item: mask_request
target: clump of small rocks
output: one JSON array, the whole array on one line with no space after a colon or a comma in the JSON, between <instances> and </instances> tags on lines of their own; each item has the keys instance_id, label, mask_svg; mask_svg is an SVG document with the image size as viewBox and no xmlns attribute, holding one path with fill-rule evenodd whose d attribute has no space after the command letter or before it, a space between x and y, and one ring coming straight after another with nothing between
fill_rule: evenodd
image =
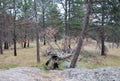
<instances>
[{"instance_id":1,"label":"clump of small rocks","mask_svg":"<svg viewBox=\"0 0 120 81\"><path fill-rule=\"evenodd\" d=\"M7 70L0 70L0 81L120 81L120 67L111 67L103 68L95 69L79 68L75 68L67 69L62 71L58 70L53 70L45 72L39 69L34 67L35 68L31 67L18 67L16 68L15 68Z\"/></svg>"}]
</instances>

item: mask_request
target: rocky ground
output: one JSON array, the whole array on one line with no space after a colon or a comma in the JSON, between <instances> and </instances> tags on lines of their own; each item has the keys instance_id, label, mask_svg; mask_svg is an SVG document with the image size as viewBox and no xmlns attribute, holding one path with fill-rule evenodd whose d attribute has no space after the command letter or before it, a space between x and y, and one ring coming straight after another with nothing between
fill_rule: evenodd
<instances>
[{"instance_id":1,"label":"rocky ground","mask_svg":"<svg viewBox=\"0 0 120 81\"><path fill-rule=\"evenodd\" d=\"M78 68L72 69L68 69L61 71L54 70L48 71L43 71L37 68L29 67L18 67L16 68L15 68L7 70L0 70L0 81L120 81L120 67L110 67L106 68L94 69Z\"/></svg>"}]
</instances>

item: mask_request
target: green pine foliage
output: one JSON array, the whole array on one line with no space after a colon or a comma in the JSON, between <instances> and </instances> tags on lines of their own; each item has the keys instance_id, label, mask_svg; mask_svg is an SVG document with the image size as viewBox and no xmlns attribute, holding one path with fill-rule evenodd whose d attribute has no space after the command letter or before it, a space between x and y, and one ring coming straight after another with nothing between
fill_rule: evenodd
<instances>
[{"instance_id":1,"label":"green pine foliage","mask_svg":"<svg viewBox=\"0 0 120 81\"><path fill-rule=\"evenodd\" d=\"M83 5L84 1L82 0L73 0L73 4L72 2L71 7L69 10L70 10L69 14L70 12L70 18L68 19L68 23L70 26L70 30L69 30L71 35L76 36L77 36L81 29L83 21L84 13L85 12L84 7L84 3Z\"/></svg>"},{"instance_id":2,"label":"green pine foliage","mask_svg":"<svg viewBox=\"0 0 120 81\"><path fill-rule=\"evenodd\" d=\"M104 24L103 25L105 26L103 26L105 33L106 41L111 42L118 42L120 39L120 35L119 37L120 31L120 26L119 28L120 24L120 4L118 0L103 0L99 1L94 1L92 9L92 14L91 16L92 20L90 24L90 28L95 28L95 27L97 28L92 31L87 33L89 34L88 35L95 37L98 37L94 35L96 34L94 33L100 33L96 31L99 31L102 27L101 28L102 22L102 17L104 14L104 21L103 19ZM100 26L99 27L99 28L96 27Z\"/></svg>"}]
</instances>

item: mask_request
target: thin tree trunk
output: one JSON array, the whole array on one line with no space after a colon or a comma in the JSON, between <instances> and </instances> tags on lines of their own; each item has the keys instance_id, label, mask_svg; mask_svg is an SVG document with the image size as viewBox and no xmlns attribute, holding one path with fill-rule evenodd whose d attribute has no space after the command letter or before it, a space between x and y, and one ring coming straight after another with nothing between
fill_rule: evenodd
<instances>
[{"instance_id":1,"label":"thin tree trunk","mask_svg":"<svg viewBox=\"0 0 120 81\"><path fill-rule=\"evenodd\" d=\"M46 45L46 34L44 34L43 37L43 45Z\"/></svg>"},{"instance_id":2,"label":"thin tree trunk","mask_svg":"<svg viewBox=\"0 0 120 81\"><path fill-rule=\"evenodd\" d=\"M69 35L68 42L68 48L71 48L71 43L70 30L70 21L68 24L68 37ZM69 21L70 20L70 16L71 8L71 0L69 0L69 9L68 13L69 11L68 16Z\"/></svg>"},{"instance_id":3,"label":"thin tree trunk","mask_svg":"<svg viewBox=\"0 0 120 81\"><path fill-rule=\"evenodd\" d=\"M105 56L106 55L105 50L105 36L104 25L104 21L105 17L104 14L105 16L104 11L104 5L105 5L103 0L102 4L103 2L102 7L102 25L101 23L102 26L101 31L100 35L101 33L101 56Z\"/></svg>"},{"instance_id":4,"label":"thin tree trunk","mask_svg":"<svg viewBox=\"0 0 120 81\"><path fill-rule=\"evenodd\" d=\"M13 39L14 45L14 56L17 56L16 45L16 22L15 24L16 20L16 15L15 4L15 0L14 1L14 29L13 33L14 37Z\"/></svg>"},{"instance_id":5,"label":"thin tree trunk","mask_svg":"<svg viewBox=\"0 0 120 81\"><path fill-rule=\"evenodd\" d=\"M2 43L1 38L0 41L0 54L3 54Z\"/></svg>"},{"instance_id":6,"label":"thin tree trunk","mask_svg":"<svg viewBox=\"0 0 120 81\"><path fill-rule=\"evenodd\" d=\"M0 30L0 54L3 54L2 44L3 36L3 30L2 32L3 26L3 14L0 14L0 27L1 25ZM1 0L0 1L0 8L2 5L1 4ZM0 11L3 11L1 8Z\"/></svg>"},{"instance_id":7,"label":"thin tree trunk","mask_svg":"<svg viewBox=\"0 0 120 81\"><path fill-rule=\"evenodd\" d=\"M75 68L77 60L79 56L82 46L84 38L85 32L87 29L87 27L89 23L89 18L91 10L92 4L92 0L87 0L88 2L87 1L86 13L84 19L82 30L81 32L79 41L77 45L75 53L70 65L71 68Z\"/></svg>"},{"instance_id":8,"label":"thin tree trunk","mask_svg":"<svg viewBox=\"0 0 120 81\"><path fill-rule=\"evenodd\" d=\"M46 45L46 40L45 27L45 11L44 0L42 0L43 5L42 6L42 16L43 14L42 18L43 26L42 24L44 32L43 38L44 42L43 40L43 45Z\"/></svg>"},{"instance_id":9,"label":"thin tree trunk","mask_svg":"<svg viewBox=\"0 0 120 81\"><path fill-rule=\"evenodd\" d=\"M28 40L27 47L31 46L30 45L30 42L28 38L27 42Z\"/></svg>"},{"instance_id":10,"label":"thin tree trunk","mask_svg":"<svg viewBox=\"0 0 120 81\"><path fill-rule=\"evenodd\" d=\"M0 39L0 54L3 54L2 43L2 38L3 34L2 36L2 30L0 28L0 36L1 34Z\"/></svg>"},{"instance_id":11,"label":"thin tree trunk","mask_svg":"<svg viewBox=\"0 0 120 81\"><path fill-rule=\"evenodd\" d=\"M24 43L23 47L24 47L25 49L27 44L25 40Z\"/></svg>"},{"instance_id":12,"label":"thin tree trunk","mask_svg":"<svg viewBox=\"0 0 120 81\"><path fill-rule=\"evenodd\" d=\"M65 0L65 22L64 20L65 26L65 31L64 44L64 48L63 48L66 52L65 48L66 50L68 46L68 32L67 19L67 0Z\"/></svg>"},{"instance_id":13,"label":"thin tree trunk","mask_svg":"<svg viewBox=\"0 0 120 81\"><path fill-rule=\"evenodd\" d=\"M4 49L9 49L9 45L7 41L5 41L4 44Z\"/></svg>"},{"instance_id":14,"label":"thin tree trunk","mask_svg":"<svg viewBox=\"0 0 120 81\"><path fill-rule=\"evenodd\" d=\"M27 44L26 38L27 40L27 35L25 33L24 42L23 47L26 48Z\"/></svg>"},{"instance_id":15,"label":"thin tree trunk","mask_svg":"<svg viewBox=\"0 0 120 81\"><path fill-rule=\"evenodd\" d=\"M36 42L37 54L37 63L40 63L40 49L39 51L40 46L38 45L40 45L39 40L39 32L38 25L37 21L38 23L37 18L37 13L36 6L37 8L36 1L37 0L34 0L34 9L35 15L35 19L36 23L35 21L36 33Z\"/></svg>"},{"instance_id":16,"label":"thin tree trunk","mask_svg":"<svg viewBox=\"0 0 120 81\"><path fill-rule=\"evenodd\" d=\"M65 0L65 36L68 36L68 32L67 19L67 0Z\"/></svg>"},{"instance_id":17,"label":"thin tree trunk","mask_svg":"<svg viewBox=\"0 0 120 81\"><path fill-rule=\"evenodd\" d=\"M105 50L106 52L105 47L105 38L104 33L104 29L103 27L100 33L101 43L101 56L106 56Z\"/></svg>"}]
</instances>

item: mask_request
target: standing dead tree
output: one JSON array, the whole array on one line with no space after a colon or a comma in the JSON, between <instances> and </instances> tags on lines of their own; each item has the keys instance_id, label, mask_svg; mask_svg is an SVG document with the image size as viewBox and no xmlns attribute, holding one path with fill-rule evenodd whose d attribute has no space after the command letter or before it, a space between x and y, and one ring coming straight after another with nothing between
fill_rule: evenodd
<instances>
[{"instance_id":1,"label":"standing dead tree","mask_svg":"<svg viewBox=\"0 0 120 81\"><path fill-rule=\"evenodd\" d=\"M75 53L70 65L71 68L75 68L76 63L79 56L79 54L81 50L84 38L85 34L85 32L87 29L89 22L89 18L91 11L92 4L92 0L87 0L86 14L85 15L82 29L80 36L79 41L77 45Z\"/></svg>"}]
</instances>

